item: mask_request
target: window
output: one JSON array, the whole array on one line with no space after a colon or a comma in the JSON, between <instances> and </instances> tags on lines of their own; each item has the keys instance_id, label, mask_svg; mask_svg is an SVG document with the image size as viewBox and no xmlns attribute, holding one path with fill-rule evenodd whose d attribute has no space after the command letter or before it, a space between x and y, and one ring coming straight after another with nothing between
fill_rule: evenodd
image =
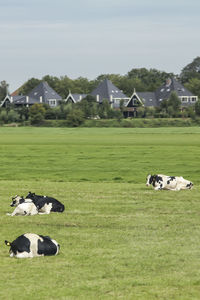
<instances>
[{"instance_id":1,"label":"window","mask_svg":"<svg viewBox=\"0 0 200 300\"><path fill-rule=\"evenodd\" d=\"M50 101L49 99L49 105L52 107L56 106L56 100L55 99L51 99Z\"/></svg>"},{"instance_id":2,"label":"window","mask_svg":"<svg viewBox=\"0 0 200 300\"><path fill-rule=\"evenodd\" d=\"M164 90L164 88L163 88L159 91L163 92Z\"/></svg>"},{"instance_id":3,"label":"window","mask_svg":"<svg viewBox=\"0 0 200 300\"><path fill-rule=\"evenodd\" d=\"M182 97L181 100L183 102L188 102L188 97Z\"/></svg>"},{"instance_id":4,"label":"window","mask_svg":"<svg viewBox=\"0 0 200 300\"><path fill-rule=\"evenodd\" d=\"M196 100L196 97L191 97L191 102L196 102L197 98Z\"/></svg>"}]
</instances>

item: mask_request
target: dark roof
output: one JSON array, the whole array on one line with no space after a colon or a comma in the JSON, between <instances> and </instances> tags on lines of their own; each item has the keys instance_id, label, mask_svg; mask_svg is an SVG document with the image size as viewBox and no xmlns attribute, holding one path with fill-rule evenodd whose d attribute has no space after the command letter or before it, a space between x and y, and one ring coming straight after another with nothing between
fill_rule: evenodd
<instances>
[{"instance_id":1,"label":"dark roof","mask_svg":"<svg viewBox=\"0 0 200 300\"><path fill-rule=\"evenodd\" d=\"M12 96L13 103L16 104L30 104L39 103L39 100L37 99L32 98L32 97L20 95L16 95L18 96Z\"/></svg>"},{"instance_id":2,"label":"dark roof","mask_svg":"<svg viewBox=\"0 0 200 300\"><path fill-rule=\"evenodd\" d=\"M161 101L170 97L171 92L176 92L177 96L181 97L182 96L193 96L193 94L188 90L179 82L174 78L169 78L162 86L157 89L155 93L156 95L157 101Z\"/></svg>"},{"instance_id":3,"label":"dark roof","mask_svg":"<svg viewBox=\"0 0 200 300\"><path fill-rule=\"evenodd\" d=\"M99 95L99 100L101 103L103 99L106 99L110 101L111 97L112 99L114 98L121 99L128 98L125 94L114 85L110 80L106 79L100 83L91 93L92 96L96 96Z\"/></svg>"},{"instance_id":4,"label":"dark roof","mask_svg":"<svg viewBox=\"0 0 200 300\"><path fill-rule=\"evenodd\" d=\"M47 82L42 82L38 84L28 95L29 96L36 99L40 100L40 97L42 97L42 102L48 102L48 100L56 99L57 100L62 100L62 97L49 86Z\"/></svg>"},{"instance_id":5,"label":"dark roof","mask_svg":"<svg viewBox=\"0 0 200 300\"><path fill-rule=\"evenodd\" d=\"M87 96L87 94L71 94L71 95L73 98L75 102L79 102Z\"/></svg>"},{"instance_id":6,"label":"dark roof","mask_svg":"<svg viewBox=\"0 0 200 300\"><path fill-rule=\"evenodd\" d=\"M157 106L157 103L156 96L154 92L137 92L137 94L142 102L143 102L144 106Z\"/></svg>"},{"instance_id":7,"label":"dark roof","mask_svg":"<svg viewBox=\"0 0 200 300\"><path fill-rule=\"evenodd\" d=\"M9 101L9 102L14 104L17 105L25 105L27 104L31 105L29 104L39 103L39 100L33 98L28 96L20 95L13 96L7 95L4 99L1 104L1 106L4 106L5 103Z\"/></svg>"}]
</instances>

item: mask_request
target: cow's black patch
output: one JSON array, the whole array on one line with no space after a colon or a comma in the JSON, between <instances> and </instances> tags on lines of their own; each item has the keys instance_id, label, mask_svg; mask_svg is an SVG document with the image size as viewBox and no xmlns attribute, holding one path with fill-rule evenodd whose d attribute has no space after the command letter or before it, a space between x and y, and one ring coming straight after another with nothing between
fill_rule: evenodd
<instances>
[{"instance_id":1,"label":"cow's black patch","mask_svg":"<svg viewBox=\"0 0 200 300\"><path fill-rule=\"evenodd\" d=\"M191 181L190 183L186 185L187 188L191 188L193 185Z\"/></svg>"},{"instance_id":2,"label":"cow's black patch","mask_svg":"<svg viewBox=\"0 0 200 300\"><path fill-rule=\"evenodd\" d=\"M170 181L172 181L176 179L174 176L170 176L169 182Z\"/></svg>"},{"instance_id":3,"label":"cow's black patch","mask_svg":"<svg viewBox=\"0 0 200 300\"><path fill-rule=\"evenodd\" d=\"M161 176L157 176L156 174L156 178L155 181L157 182L161 181L162 183L163 180Z\"/></svg>"},{"instance_id":4,"label":"cow's black patch","mask_svg":"<svg viewBox=\"0 0 200 300\"><path fill-rule=\"evenodd\" d=\"M34 193L29 192L26 198L32 199L34 204L35 204L38 209L40 209L46 204L50 204L51 202L52 206L51 211L56 212L63 212L65 208L63 204L56 199L52 197L47 196L37 195Z\"/></svg>"},{"instance_id":5,"label":"cow's black patch","mask_svg":"<svg viewBox=\"0 0 200 300\"><path fill-rule=\"evenodd\" d=\"M21 203L25 202L25 199L23 197L19 200L19 204L23 204Z\"/></svg>"},{"instance_id":6,"label":"cow's black patch","mask_svg":"<svg viewBox=\"0 0 200 300\"><path fill-rule=\"evenodd\" d=\"M50 237L46 236L44 236L40 235L41 238L43 238L43 241L40 241L38 238L38 254L40 255L44 254L42 255L55 255L57 252L57 247L52 241Z\"/></svg>"},{"instance_id":7,"label":"cow's black patch","mask_svg":"<svg viewBox=\"0 0 200 300\"><path fill-rule=\"evenodd\" d=\"M10 242L11 249L16 256L17 252L28 252L29 254L30 250L30 240L23 235L20 236L15 240L11 243Z\"/></svg>"},{"instance_id":8,"label":"cow's black patch","mask_svg":"<svg viewBox=\"0 0 200 300\"><path fill-rule=\"evenodd\" d=\"M152 184L153 182L154 176L151 175L150 179L149 177L149 184Z\"/></svg>"}]
</instances>

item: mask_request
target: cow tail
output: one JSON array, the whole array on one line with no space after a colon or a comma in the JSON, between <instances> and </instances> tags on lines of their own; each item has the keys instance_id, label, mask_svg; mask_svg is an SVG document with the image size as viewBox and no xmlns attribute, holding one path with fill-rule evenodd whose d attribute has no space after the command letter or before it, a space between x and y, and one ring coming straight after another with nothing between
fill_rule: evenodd
<instances>
[{"instance_id":1,"label":"cow tail","mask_svg":"<svg viewBox=\"0 0 200 300\"><path fill-rule=\"evenodd\" d=\"M11 243L6 240L5 239L5 243L7 246L11 246Z\"/></svg>"}]
</instances>

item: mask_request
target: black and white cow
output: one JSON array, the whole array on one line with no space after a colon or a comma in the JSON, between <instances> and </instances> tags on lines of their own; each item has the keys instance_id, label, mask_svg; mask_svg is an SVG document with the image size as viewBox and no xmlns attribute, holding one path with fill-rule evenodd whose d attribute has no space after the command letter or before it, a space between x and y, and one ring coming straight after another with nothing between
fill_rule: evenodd
<instances>
[{"instance_id":1,"label":"black and white cow","mask_svg":"<svg viewBox=\"0 0 200 300\"><path fill-rule=\"evenodd\" d=\"M34 203L33 203L31 199L26 199L25 201L25 198L23 203L19 203L15 209L14 209L13 213L7 213L7 215L14 216L23 216L23 215L25 216L34 215L38 214L38 210ZM13 206L15 205L10 205Z\"/></svg>"},{"instance_id":2,"label":"black and white cow","mask_svg":"<svg viewBox=\"0 0 200 300\"><path fill-rule=\"evenodd\" d=\"M40 203L36 205L36 202L33 200L29 198L23 198L23 196L19 196L17 195L11 199L13 200L10 206L16 206L16 209L13 213L17 212L18 213L21 208L26 207L26 213L23 214L26 215L32 215L31 211L32 209L34 213L34 206L37 210L37 213L40 214L49 214L51 211L52 207L52 203L46 203L41 201ZM25 203L29 203L30 204L29 208L28 206L29 205ZM28 208L30 209L28 212Z\"/></svg>"},{"instance_id":3,"label":"black and white cow","mask_svg":"<svg viewBox=\"0 0 200 300\"><path fill-rule=\"evenodd\" d=\"M56 212L63 212L65 208L63 204L56 199L52 197L47 196L37 195L34 193L29 192L27 196L26 197L27 199L31 199L36 206L38 208L39 212L45 213Z\"/></svg>"},{"instance_id":4,"label":"black and white cow","mask_svg":"<svg viewBox=\"0 0 200 300\"><path fill-rule=\"evenodd\" d=\"M148 175L146 184L147 186L152 185L154 188L154 190L160 190L164 189L167 190L171 190L178 191L184 189L190 189L193 187L193 183L187 180L182 177L168 176L160 174L156 174L158 175Z\"/></svg>"},{"instance_id":5,"label":"black and white cow","mask_svg":"<svg viewBox=\"0 0 200 300\"><path fill-rule=\"evenodd\" d=\"M20 236L12 242L7 242L9 241L5 240L5 244L10 247L10 257L23 258L30 258L38 256L51 255L57 255L59 251L60 247L58 243L54 240L47 236L38 235L33 233L26 233Z\"/></svg>"}]
</instances>

